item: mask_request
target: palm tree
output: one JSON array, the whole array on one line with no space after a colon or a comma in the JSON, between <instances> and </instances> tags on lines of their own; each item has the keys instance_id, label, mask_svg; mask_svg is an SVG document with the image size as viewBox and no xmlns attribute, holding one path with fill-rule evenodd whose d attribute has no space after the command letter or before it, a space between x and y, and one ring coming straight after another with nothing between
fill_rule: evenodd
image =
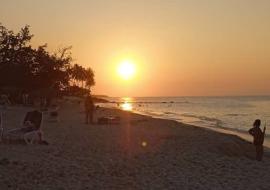
<instances>
[{"instance_id":1,"label":"palm tree","mask_svg":"<svg viewBox=\"0 0 270 190\"><path fill-rule=\"evenodd\" d=\"M94 74L93 70L89 67L89 69L88 67L85 71L87 72L85 72L86 76L86 86L89 90L90 88L90 87L95 85Z\"/></svg>"}]
</instances>

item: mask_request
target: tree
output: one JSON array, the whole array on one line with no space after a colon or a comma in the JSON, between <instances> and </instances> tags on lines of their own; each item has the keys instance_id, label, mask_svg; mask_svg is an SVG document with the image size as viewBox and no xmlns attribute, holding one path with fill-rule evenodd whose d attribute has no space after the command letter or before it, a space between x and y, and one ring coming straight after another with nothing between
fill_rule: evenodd
<instances>
[{"instance_id":1,"label":"tree","mask_svg":"<svg viewBox=\"0 0 270 190\"><path fill-rule=\"evenodd\" d=\"M86 74L86 80L85 78L86 82L86 87L90 90L91 87L95 85L94 74L93 70L89 67L89 68L86 69L85 72L86 70L85 76Z\"/></svg>"},{"instance_id":2,"label":"tree","mask_svg":"<svg viewBox=\"0 0 270 190\"><path fill-rule=\"evenodd\" d=\"M22 28L20 32L16 34L12 31L8 30L3 26L1 24L0 29L0 86L15 86L19 88L26 88L28 83L31 72L30 68L34 63L34 57L35 51L28 45L33 36L29 31L29 25Z\"/></svg>"},{"instance_id":3,"label":"tree","mask_svg":"<svg viewBox=\"0 0 270 190\"><path fill-rule=\"evenodd\" d=\"M91 68L86 69L77 64L72 65L71 47L66 47L59 50L53 54L47 51L47 45L42 45L35 49L30 44L31 40L33 36L30 32L28 25L24 27L16 34L11 30L9 30L0 24L0 88L10 87L18 89L18 91L36 91L44 89L51 89L57 92L64 91L74 84L78 87L80 82L81 84L80 88L89 87L86 89L90 90L90 87L94 85L94 74Z\"/></svg>"},{"instance_id":4,"label":"tree","mask_svg":"<svg viewBox=\"0 0 270 190\"><path fill-rule=\"evenodd\" d=\"M72 68L71 70L72 84L78 86L82 87L80 88L90 89L94 85L95 85L94 77L94 73L92 69L90 67L85 69L84 67L80 66L77 64L75 64Z\"/></svg>"}]
</instances>

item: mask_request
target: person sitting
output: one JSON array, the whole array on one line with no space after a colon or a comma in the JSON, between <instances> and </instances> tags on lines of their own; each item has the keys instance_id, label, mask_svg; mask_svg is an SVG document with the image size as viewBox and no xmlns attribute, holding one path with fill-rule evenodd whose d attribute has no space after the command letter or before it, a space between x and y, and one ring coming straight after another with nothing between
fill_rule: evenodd
<instances>
[{"instance_id":1,"label":"person sitting","mask_svg":"<svg viewBox=\"0 0 270 190\"><path fill-rule=\"evenodd\" d=\"M260 128L261 122L262 121L258 119L254 121L253 128L249 129L249 134L253 136L253 143L255 147L256 151L256 160L261 161L263 156L263 145L265 133L266 128L265 126L263 132Z\"/></svg>"},{"instance_id":2,"label":"person sitting","mask_svg":"<svg viewBox=\"0 0 270 190\"><path fill-rule=\"evenodd\" d=\"M2 123L0 124L2 125L1 130L2 130L1 135L1 139L7 139L8 141L15 137L17 138L19 137L23 137L24 141L28 144L35 142L42 144L48 145L48 142L44 140L43 141L43 137L41 129L41 125L43 116L41 112L37 110L32 111L28 112L27 112L25 117L23 121L23 126L18 128L12 129L5 131L3 126ZM2 122L2 118L1 116L1 120Z\"/></svg>"},{"instance_id":3,"label":"person sitting","mask_svg":"<svg viewBox=\"0 0 270 190\"><path fill-rule=\"evenodd\" d=\"M36 131L37 133L38 141L39 143L43 142L42 134L40 130L42 119L42 113L37 110L32 111L28 112L27 113L23 121L23 127L16 129L10 131L10 132L14 132L18 131L23 133L24 134Z\"/></svg>"},{"instance_id":4,"label":"person sitting","mask_svg":"<svg viewBox=\"0 0 270 190\"><path fill-rule=\"evenodd\" d=\"M23 124L28 127L25 128L28 128L30 130L38 130L40 127L42 119L42 113L36 110L33 111L27 112L27 113L24 119Z\"/></svg>"}]
</instances>

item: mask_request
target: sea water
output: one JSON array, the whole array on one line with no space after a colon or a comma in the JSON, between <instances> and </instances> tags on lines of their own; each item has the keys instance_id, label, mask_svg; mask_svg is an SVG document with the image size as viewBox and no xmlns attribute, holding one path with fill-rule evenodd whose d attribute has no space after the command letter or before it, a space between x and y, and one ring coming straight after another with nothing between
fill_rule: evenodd
<instances>
[{"instance_id":1,"label":"sea water","mask_svg":"<svg viewBox=\"0 0 270 190\"><path fill-rule=\"evenodd\" d=\"M126 98L107 98L111 102L105 106L113 107L117 107L121 109L127 110L155 117L174 120L193 125L218 128L241 131L245 132L252 127L252 125L255 119L262 119L262 129L266 123L267 127L266 134L270 135L270 96L253 96L249 97L245 96L246 97L148 97Z\"/></svg>"}]
</instances>

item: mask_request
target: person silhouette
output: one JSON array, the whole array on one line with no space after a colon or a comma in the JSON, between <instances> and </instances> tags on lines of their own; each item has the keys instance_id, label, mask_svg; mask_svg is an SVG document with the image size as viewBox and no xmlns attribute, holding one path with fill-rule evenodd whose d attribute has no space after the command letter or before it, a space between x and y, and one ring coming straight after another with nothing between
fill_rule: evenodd
<instances>
[{"instance_id":1,"label":"person silhouette","mask_svg":"<svg viewBox=\"0 0 270 190\"><path fill-rule=\"evenodd\" d=\"M84 105L85 107L85 115L86 113L85 123L88 124L90 120L91 125L92 123L93 125L93 120L94 104L92 98L90 95L87 95L85 99Z\"/></svg>"},{"instance_id":2,"label":"person silhouette","mask_svg":"<svg viewBox=\"0 0 270 190\"><path fill-rule=\"evenodd\" d=\"M256 151L256 159L257 161L261 161L263 156L263 147L265 132L266 128L265 126L263 132L260 128L261 122L261 120L257 119L254 121L253 128L249 129L249 134L253 136L253 143L255 147Z\"/></svg>"}]
</instances>

